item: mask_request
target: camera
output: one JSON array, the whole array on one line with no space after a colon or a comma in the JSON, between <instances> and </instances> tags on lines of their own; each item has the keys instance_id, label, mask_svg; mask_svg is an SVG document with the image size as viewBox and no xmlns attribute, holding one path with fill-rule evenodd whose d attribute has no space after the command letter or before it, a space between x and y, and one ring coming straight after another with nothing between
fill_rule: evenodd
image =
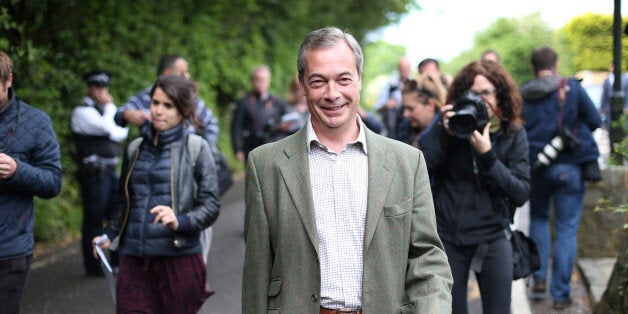
<instances>
[{"instance_id":1,"label":"camera","mask_svg":"<svg viewBox=\"0 0 628 314\"><path fill-rule=\"evenodd\" d=\"M392 94L398 90L399 88L398 84L394 83L391 83L389 87L389 92L388 90L389 96L389 98L392 98L393 96Z\"/></svg>"},{"instance_id":2,"label":"camera","mask_svg":"<svg viewBox=\"0 0 628 314\"><path fill-rule=\"evenodd\" d=\"M450 130L459 138L466 138L472 134L476 130L482 132L488 121L488 112L485 104L481 97L472 91L465 91L460 98L452 102L453 108L455 115L450 118L449 123Z\"/></svg>"},{"instance_id":3,"label":"camera","mask_svg":"<svg viewBox=\"0 0 628 314\"><path fill-rule=\"evenodd\" d=\"M537 155L537 158L532 166L533 173L541 169L548 167L556 158L561 151L565 150L570 151L574 151L578 149L580 145L579 139L572 133L567 129L561 128L556 136L546 145L543 148Z\"/></svg>"}]
</instances>

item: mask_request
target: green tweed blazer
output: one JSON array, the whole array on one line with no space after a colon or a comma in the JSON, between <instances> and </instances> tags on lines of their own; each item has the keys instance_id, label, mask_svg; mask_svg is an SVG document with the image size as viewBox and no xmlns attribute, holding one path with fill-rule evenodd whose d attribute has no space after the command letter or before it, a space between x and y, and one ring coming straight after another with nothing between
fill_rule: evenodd
<instances>
[{"instance_id":1,"label":"green tweed blazer","mask_svg":"<svg viewBox=\"0 0 628 314\"><path fill-rule=\"evenodd\" d=\"M364 313L450 313L452 277L447 258L437 233L434 209L425 162L422 153L413 147L384 137L365 129L369 171L368 180L368 198L363 253L362 309ZM305 127L295 134L277 142L261 146L250 153L246 171L246 210L244 226L246 249L243 276L242 304L244 313L320 313L320 272L317 230L310 181Z\"/></svg>"}]
</instances>

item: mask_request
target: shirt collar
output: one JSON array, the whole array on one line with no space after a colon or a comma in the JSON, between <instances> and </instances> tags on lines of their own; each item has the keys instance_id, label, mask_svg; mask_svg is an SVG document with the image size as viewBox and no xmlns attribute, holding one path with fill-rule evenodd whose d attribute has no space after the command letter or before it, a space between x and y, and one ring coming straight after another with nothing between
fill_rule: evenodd
<instances>
[{"instance_id":1,"label":"shirt collar","mask_svg":"<svg viewBox=\"0 0 628 314\"><path fill-rule=\"evenodd\" d=\"M311 119L311 115L306 124L306 131L307 129L306 137L306 141L308 149L308 153L310 154L312 142L319 146L324 148L325 150L329 150L325 145L320 142L317 135L312 126ZM365 155L368 155L367 151L365 131L364 132L365 126L360 117L356 115L357 122L359 127L359 133L357 138L355 141L347 143L348 146L359 143L362 145L359 145L362 149Z\"/></svg>"}]
</instances>

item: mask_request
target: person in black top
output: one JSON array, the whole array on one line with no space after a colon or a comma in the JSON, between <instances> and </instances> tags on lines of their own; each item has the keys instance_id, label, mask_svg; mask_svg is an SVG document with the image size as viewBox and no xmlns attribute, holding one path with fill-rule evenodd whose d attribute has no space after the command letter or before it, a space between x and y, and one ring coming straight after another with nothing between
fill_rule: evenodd
<instances>
[{"instance_id":1,"label":"person in black top","mask_svg":"<svg viewBox=\"0 0 628 314\"><path fill-rule=\"evenodd\" d=\"M453 301L453 313L467 313L467 283L470 269L474 271L478 281L482 300L482 308L485 313L509 313L513 275L513 260L509 224L515 208L528 200L530 188L530 168L528 158L528 143L520 115L522 108L522 99L516 84L509 74L497 63L488 61L477 61L466 65L454 79L448 93L446 105L442 107L442 119L425 137L421 146L430 174L439 235L444 245L454 279L452 291ZM465 98L474 99L473 106L478 113L475 119L480 125L474 124L469 135L460 133L460 118L465 116L459 104L470 104L461 100Z\"/></svg>"},{"instance_id":2,"label":"person in black top","mask_svg":"<svg viewBox=\"0 0 628 314\"><path fill-rule=\"evenodd\" d=\"M271 77L271 72L267 65L258 65L251 71L251 82L253 90L244 96L238 103L234 111L232 123L232 145L237 158L240 162L244 162L250 151L263 144L276 141L285 135L288 130L286 125L285 131L281 127L281 118L286 112L286 106L283 100L269 93L269 89Z\"/></svg>"}]
</instances>

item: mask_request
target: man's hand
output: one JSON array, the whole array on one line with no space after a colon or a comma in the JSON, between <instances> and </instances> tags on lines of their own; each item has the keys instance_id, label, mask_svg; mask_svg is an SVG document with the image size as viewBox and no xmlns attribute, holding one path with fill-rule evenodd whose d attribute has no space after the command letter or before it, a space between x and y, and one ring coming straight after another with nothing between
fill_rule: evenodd
<instances>
[{"instance_id":1,"label":"man's hand","mask_svg":"<svg viewBox=\"0 0 628 314\"><path fill-rule=\"evenodd\" d=\"M103 105L106 104L113 103L113 98L110 94L107 88L102 88L96 90L93 95L96 102Z\"/></svg>"},{"instance_id":2,"label":"man's hand","mask_svg":"<svg viewBox=\"0 0 628 314\"><path fill-rule=\"evenodd\" d=\"M123 117L126 122L139 126L143 125L145 121L149 120L150 122L150 114L145 112L141 110L135 110L129 109L124 112Z\"/></svg>"},{"instance_id":3,"label":"man's hand","mask_svg":"<svg viewBox=\"0 0 628 314\"><path fill-rule=\"evenodd\" d=\"M92 243L94 246L98 246L102 249L107 249L111 246L111 241L103 235L104 236L97 236L93 238ZM95 247L93 250L94 258L99 259L97 252Z\"/></svg>"},{"instance_id":4,"label":"man's hand","mask_svg":"<svg viewBox=\"0 0 628 314\"><path fill-rule=\"evenodd\" d=\"M7 180L12 178L15 174L17 170L17 162L11 157L10 156L3 153L0 153L0 179Z\"/></svg>"},{"instance_id":5,"label":"man's hand","mask_svg":"<svg viewBox=\"0 0 628 314\"><path fill-rule=\"evenodd\" d=\"M240 151L239 150L236 154L237 159L241 162L244 162L245 160L245 156L244 152Z\"/></svg>"},{"instance_id":6,"label":"man's hand","mask_svg":"<svg viewBox=\"0 0 628 314\"><path fill-rule=\"evenodd\" d=\"M398 107L399 105L396 99L394 98L389 98L387 102L384 105L385 108L394 109Z\"/></svg>"}]
</instances>

